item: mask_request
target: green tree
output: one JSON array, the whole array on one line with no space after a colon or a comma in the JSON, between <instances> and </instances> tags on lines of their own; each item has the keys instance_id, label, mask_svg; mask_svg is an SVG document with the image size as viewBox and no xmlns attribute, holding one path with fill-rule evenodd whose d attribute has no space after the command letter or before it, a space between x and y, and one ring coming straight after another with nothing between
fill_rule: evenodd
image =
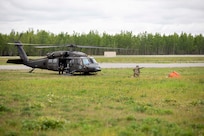
<instances>
[{"instance_id":1,"label":"green tree","mask_svg":"<svg viewBox=\"0 0 204 136\"><path fill-rule=\"evenodd\" d=\"M143 55L153 54L157 55L164 54L204 54L204 38L202 34L193 36L192 34L182 33L179 35L175 33L172 35L162 35L158 33L154 34L149 33L145 32L135 35L131 32L126 31L122 31L118 34L112 35L105 33L101 34L97 31L91 31L88 33L82 33L82 34L75 32L72 34L62 32L56 35L52 33L48 32L44 30L37 30L36 32L32 29L27 30L29 31L23 32L22 37L20 33L13 30L8 35L0 33L0 55L17 55L17 51L15 46L7 45L8 42L14 42L20 39L24 43L42 44L53 45L58 45L73 44L91 46L99 46L117 48L123 48L123 50L120 49L116 50L117 54L132 55L138 54ZM25 50L28 55L45 55L50 52L57 50L67 50L67 48L60 48L34 49L33 46L24 46ZM79 49L79 50L87 53L93 55L102 55L105 50L103 49Z\"/></svg>"},{"instance_id":2,"label":"green tree","mask_svg":"<svg viewBox=\"0 0 204 136\"><path fill-rule=\"evenodd\" d=\"M194 42L194 50L196 54L204 54L204 36L203 38L202 34L198 35L196 35L194 39L195 39Z\"/></svg>"}]
</instances>

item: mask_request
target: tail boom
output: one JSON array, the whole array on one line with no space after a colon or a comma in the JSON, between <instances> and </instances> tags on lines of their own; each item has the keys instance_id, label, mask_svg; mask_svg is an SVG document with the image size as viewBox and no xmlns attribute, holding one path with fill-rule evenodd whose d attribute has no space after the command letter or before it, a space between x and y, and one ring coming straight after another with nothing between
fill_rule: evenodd
<instances>
[{"instance_id":1,"label":"tail boom","mask_svg":"<svg viewBox=\"0 0 204 136\"><path fill-rule=\"evenodd\" d=\"M27 63L29 60L23 48L23 46L20 42L16 42L15 46L17 47L20 58L22 59L24 63Z\"/></svg>"}]
</instances>

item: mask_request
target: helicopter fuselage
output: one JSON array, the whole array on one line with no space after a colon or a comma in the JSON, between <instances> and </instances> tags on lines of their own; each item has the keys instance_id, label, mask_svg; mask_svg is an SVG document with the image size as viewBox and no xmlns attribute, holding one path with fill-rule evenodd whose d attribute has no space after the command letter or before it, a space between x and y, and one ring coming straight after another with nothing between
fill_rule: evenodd
<instances>
[{"instance_id":1,"label":"helicopter fuselage","mask_svg":"<svg viewBox=\"0 0 204 136\"><path fill-rule=\"evenodd\" d=\"M72 74L76 72L81 72L85 73L96 72L101 71L101 69L97 62L96 61L93 57L66 57L64 58L52 58L54 59L45 58L33 60L30 60L28 61L24 64L30 67L35 68L46 69L54 71L59 71L59 68L62 67L64 68L62 70L67 73L72 73Z\"/></svg>"},{"instance_id":2,"label":"helicopter fuselage","mask_svg":"<svg viewBox=\"0 0 204 136\"><path fill-rule=\"evenodd\" d=\"M45 69L55 71L59 71L59 74L65 72L71 74L78 72L87 74L88 73L101 71L101 68L93 57L88 57L86 53L75 51L57 51L50 53L47 54L47 57L39 59L33 60L29 60L20 42L16 42L15 45L17 46L20 59L10 60L7 61L7 63L10 63L23 64L32 68L31 72L36 68Z\"/></svg>"},{"instance_id":3,"label":"helicopter fuselage","mask_svg":"<svg viewBox=\"0 0 204 136\"><path fill-rule=\"evenodd\" d=\"M50 70L58 71L60 67L61 65L66 73L67 73L84 72L82 73L96 72L101 71L101 69L97 62L96 62L94 58L88 57L65 57L67 58L62 58L48 59L47 62L47 69Z\"/></svg>"}]
</instances>

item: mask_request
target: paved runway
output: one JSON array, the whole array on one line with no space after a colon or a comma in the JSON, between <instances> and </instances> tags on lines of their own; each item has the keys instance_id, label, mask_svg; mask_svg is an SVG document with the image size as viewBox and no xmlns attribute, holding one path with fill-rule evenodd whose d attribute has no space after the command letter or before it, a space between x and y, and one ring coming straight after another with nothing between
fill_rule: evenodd
<instances>
[{"instance_id":1,"label":"paved runway","mask_svg":"<svg viewBox=\"0 0 204 136\"><path fill-rule=\"evenodd\" d=\"M152 68L166 68L187 67L204 67L204 63L171 63L167 64L161 63L162 64L158 63L100 63L98 64L102 67L100 68L133 68L137 65L141 66L139 67ZM24 65L0 65L0 70L16 70L27 69L31 69L31 68Z\"/></svg>"},{"instance_id":2,"label":"paved runway","mask_svg":"<svg viewBox=\"0 0 204 136\"><path fill-rule=\"evenodd\" d=\"M204 67L204 63L171 63L167 64L161 63L100 63L101 68L132 68L136 66L137 65L141 66L139 67L154 68L164 68L173 67L171 68L176 67Z\"/></svg>"}]
</instances>

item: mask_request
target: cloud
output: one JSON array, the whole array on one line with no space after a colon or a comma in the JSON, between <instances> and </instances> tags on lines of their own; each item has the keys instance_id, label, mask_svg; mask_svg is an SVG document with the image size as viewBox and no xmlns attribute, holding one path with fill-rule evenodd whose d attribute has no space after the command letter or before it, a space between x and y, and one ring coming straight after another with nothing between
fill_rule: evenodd
<instances>
[{"instance_id":1,"label":"cloud","mask_svg":"<svg viewBox=\"0 0 204 136\"><path fill-rule=\"evenodd\" d=\"M134 33L138 33L146 31L152 33L158 32L167 34L177 32L177 33L184 32L196 34L204 33L204 5L201 0L164 0L97 0L50 0L2 0L0 6L0 33L9 33L13 29L17 31L25 31L30 28L47 30L54 33L67 32L71 33L75 31L80 33L87 32L91 30L97 30L102 33L104 32L111 33L118 33L122 30L131 31Z\"/></svg>"}]
</instances>

